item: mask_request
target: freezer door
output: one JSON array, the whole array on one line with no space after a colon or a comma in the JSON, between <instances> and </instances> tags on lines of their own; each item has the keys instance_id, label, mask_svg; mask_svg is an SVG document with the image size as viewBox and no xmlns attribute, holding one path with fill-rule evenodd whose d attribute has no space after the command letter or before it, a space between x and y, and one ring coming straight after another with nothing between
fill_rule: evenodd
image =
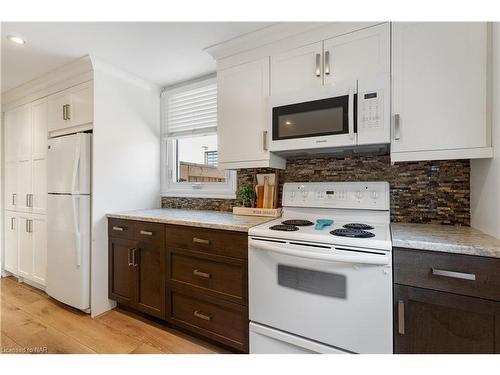
<instances>
[{"instance_id":1,"label":"freezer door","mask_svg":"<svg viewBox=\"0 0 500 375\"><path fill-rule=\"evenodd\" d=\"M48 143L47 162L47 188L48 193L65 194L90 194L91 135L84 133L77 133L77 134L49 139Z\"/></svg>"},{"instance_id":2,"label":"freezer door","mask_svg":"<svg viewBox=\"0 0 500 375\"><path fill-rule=\"evenodd\" d=\"M89 309L90 303L90 197L86 195L54 195L48 194L47 220L48 250L47 259L47 293L52 297L66 304L82 310Z\"/></svg>"}]
</instances>

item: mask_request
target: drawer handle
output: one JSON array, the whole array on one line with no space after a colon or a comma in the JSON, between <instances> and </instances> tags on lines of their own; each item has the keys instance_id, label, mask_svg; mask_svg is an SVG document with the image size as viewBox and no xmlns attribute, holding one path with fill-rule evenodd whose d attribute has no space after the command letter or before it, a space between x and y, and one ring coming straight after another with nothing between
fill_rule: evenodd
<instances>
[{"instance_id":1,"label":"drawer handle","mask_svg":"<svg viewBox=\"0 0 500 375\"><path fill-rule=\"evenodd\" d=\"M439 269L435 268L431 268L432 272L433 275L446 277L475 281L476 279L476 274L458 272L446 270Z\"/></svg>"},{"instance_id":2,"label":"drawer handle","mask_svg":"<svg viewBox=\"0 0 500 375\"><path fill-rule=\"evenodd\" d=\"M212 317L204 314L197 310L195 310L193 314L196 317L207 321L211 321L212 319Z\"/></svg>"},{"instance_id":3,"label":"drawer handle","mask_svg":"<svg viewBox=\"0 0 500 375\"><path fill-rule=\"evenodd\" d=\"M203 272L197 269L193 270L193 275L198 276L204 278L211 278L211 274L209 273Z\"/></svg>"},{"instance_id":4,"label":"drawer handle","mask_svg":"<svg viewBox=\"0 0 500 375\"><path fill-rule=\"evenodd\" d=\"M193 237L193 242L196 243L209 245L210 244L210 240L198 238L197 237Z\"/></svg>"},{"instance_id":5,"label":"drawer handle","mask_svg":"<svg viewBox=\"0 0 500 375\"><path fill-rule=\"evenodd\" d=\"M117 226L113 226L112 229L115 231L124 231L124 228L122 227Z\"/></svg>"},{"instance_id":6,"label":"drawer handle","mask_svg":"<svg viewBox=\"0 0 500 375\"><path fill-rule=\"evenodd\" d=\"M150 231L140 230L140 234L143 235L152 236L153 234L154 233Z\"/></svg>"},{"instance_id":7,"label":"drawer handle","mask_svg":"<svg viewBox=\"0 0 500 375\"><path fill-rule=\"evenodd\" d=\"M403 300L399 300L398 303L398 332L400 335L404 335L405 333L405 305Z\"/></svg>"}]
</instances>

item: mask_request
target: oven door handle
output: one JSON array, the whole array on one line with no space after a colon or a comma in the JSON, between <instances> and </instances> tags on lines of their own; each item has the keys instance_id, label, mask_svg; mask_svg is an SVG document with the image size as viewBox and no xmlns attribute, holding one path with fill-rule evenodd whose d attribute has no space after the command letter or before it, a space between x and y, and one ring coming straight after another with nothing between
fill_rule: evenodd
<instances>
[{"instance_id":1,"label":"oven door handle","mask_svg":"<svg viewBox=\"0 0 500 375\"><path fill-rule=\"evenodd\" d=\"M371 254L364 254L358 253L351 255L333 253L332 255L313 253L305 251L292 250L260 241L249 239L249 244L251 248L259 250L270 251L281 254L286 255L308 259L332 262L337 262L359 264L382 265L386 265L390 264L389 254L383 254L379 255Z\"/></svg>"}]
</instances>

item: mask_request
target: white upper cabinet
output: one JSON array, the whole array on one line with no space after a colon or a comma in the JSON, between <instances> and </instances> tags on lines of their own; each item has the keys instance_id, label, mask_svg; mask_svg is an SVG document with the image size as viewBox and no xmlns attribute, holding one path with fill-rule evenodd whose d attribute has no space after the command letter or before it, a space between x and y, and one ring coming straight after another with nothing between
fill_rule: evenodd
<instances>
[{"instance_id":1,"label":"white upper cabinet","mask_svg":"<svg viewBox=\"0 0 500 375\"><path fill-rule=\"evenodd\" d=\"M339 82L352 81L364 78L372 79L381 75L390 73L390 26L388 22L379 25L352 32L282 52L271 56L271 95L274 96L306 90L313 93L314 88L320 88L324 85L334 85Z\"/></svg>"},{"instance_id":2,"label":"white upper cabinet","mask_svg":"<svg viewBox=\"0 0 500 375\"><path fill-rule=\"evenodd\" d=\"M92 128L93 116L93 83L89 81L70 88L48 97L48 131L56 135L77 131L86 130Z\"/></svg>"},{"instance_id":3,"label":"white upper cabinet","mask_svg":"<svg viewBox=\"0 0 500 375\"><path fill-rule=\"evenodd\" d=\"M31 104L26 104L16 109L17 114L16 119L17 132L15 141L17 144L17 160L20 161L29 160L31 157L32 135L31 108Z\"/></svg>"},{"instance_id":4,"label":"white upper cabinet","mask_svg":"<svg viewBox=\"0 0 500 375\"><path fill-rule=\"evenodd\" d=\"M47 149L47 142L48 136L47 132L48 114L48 107L46 98L38 101L33 102L31 111L32 117L32 150L31 150L33 159L40 159L46 157Z\"/></svg>"},{"instance_id":5,"label":"white upper cabinet","mask_svg":"<svg viewBox=\"0 0 500 375\"><path fill-rule=\"evenodd\" d=\"M389 22L379 25L325 40L323 49L324 73L324 85L331 85L342 81L355 80L365 78L371 79L380 75L390 73L390 27Z\"/></svg>"},{"instance_id":6,"label":"white upper cabinet","mask_svg":"<svg viewBox=\"0 0 500 375\"><path fill-rule=\"evenodd\" d=\"M16 109L8 111L4 113L5 142L5 161L8 162L17 161L17 153L18 145L17 138L18 140L17 132L18 134L17 117L18 110Z\"/></svg>"},{"instance_id":7,"label":"white upper cabinet","mask_svg":"<svg viewBox=\"0 0 500 375\"><path fill-rule=\"evenodd\" d=\"M318 42L312 44L297 48L278 54L271 56L271 95L279 95L290 92L306 89L312 89L323 86L322 61L322 57L323 47L322 42Z\"/></svg>"},{"instance_id":8,"label":"white upper cabinet","mask_svg":"<svg viewBox=\"0 0 500 375\"><path fill-rule=\"evenodd\" d=\"M4 165L5 169L4 170L5 181L4 188L4 194L5 210L16 210L17 206L18 198L19 200L17 189L17 166L18 162L14 161L12 162L6 162Z\"/></svg>"},{"instance_id":9,"label":"white upper cabinet","mask_svg":"<svg viewBox=\"0 0 500 375\"><path fill-rule=\"evenodd\" d=\"M487 121L487 88L488 36L487 23L393 23L392 28L392 91L393 123L391 149L391 157L393 161L402 161L492 157L490 133L490 127Z\"/></svg>"},{"instance_id":10,"label":"white upper cabinet","mask_svg":"<svg viewBox=\"0 0 500 375\"><path fill-rule=\"evenodd\" d=\"M273 155L267 150L268 136L267 132L268 110L267 103L269 95L269 58L264 58L219 71L217 75L218 91L218 150L219 166L224 169L232 169L252 167L265 167L284 168L284 160Z\"/></svg>"}]
</instances>

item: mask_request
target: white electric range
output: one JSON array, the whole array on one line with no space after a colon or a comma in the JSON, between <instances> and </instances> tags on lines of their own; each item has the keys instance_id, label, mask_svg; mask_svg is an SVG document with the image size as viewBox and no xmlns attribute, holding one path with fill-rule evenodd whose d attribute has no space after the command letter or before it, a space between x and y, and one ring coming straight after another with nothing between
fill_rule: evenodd
<instances>
[{"instance_id":1,"label":"white electric range","mask_svg":"<svg viewBox=\"0 0 500 375\"><path fill-rule=\"evenodd\" d=\"M249 230L249 281L250 353L392 353L392 257L391 250L389 184L385 182L347 182L343 183L286 183L283 188L282 204L284 213L281 218L254 227Z\"/></svg>"}]
</instances>

